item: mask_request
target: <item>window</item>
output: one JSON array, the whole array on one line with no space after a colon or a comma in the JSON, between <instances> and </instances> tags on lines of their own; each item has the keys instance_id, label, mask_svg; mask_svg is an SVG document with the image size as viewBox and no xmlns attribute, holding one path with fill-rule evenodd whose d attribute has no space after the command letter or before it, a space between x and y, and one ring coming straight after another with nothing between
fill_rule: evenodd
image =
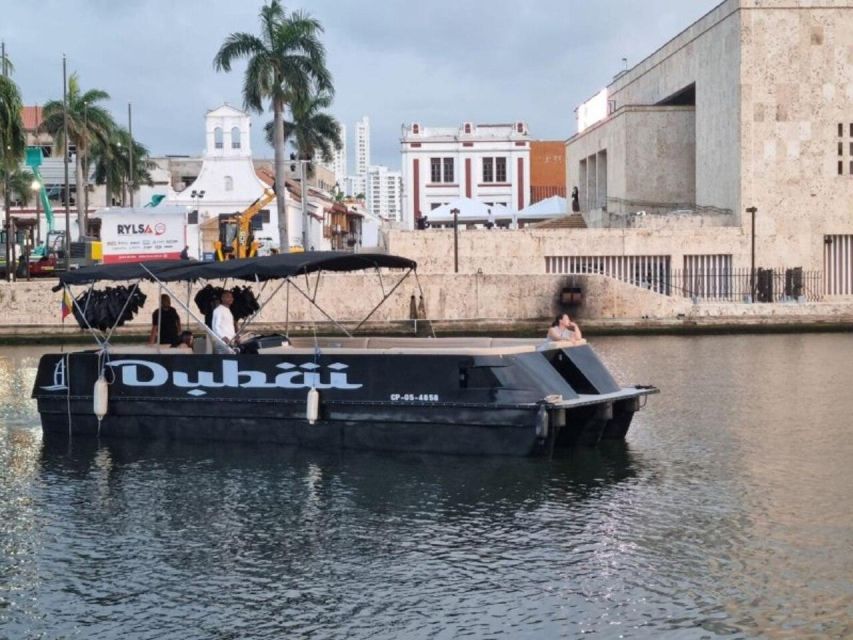
<instances>
[{"instance_id":1,"label":"window","mask_svg":"<svg viewBox=\"0 0 853 640\"><path fill-rule=\"evenodd\" d=\"M418 123L414 123L412 126L412 130L413 134L419 134L420 132L420 126Z\"/></svg>"},{"instance_id":2,"label":"window","mask_svg":"<svg viewBox=\"0 0 853 640\"><path fill-rule=\"evenodd\" d=\"M441 203L435 202L434 202L430 204L430 209L433 210L434 210L442 206Z\"/></svg>"},{"instance_id":3,"label":"window","mask_svg":"<svg viewBox=\"0 0 853 640\"><path fill-rule=\"evenodd\" d=\"M843 152L844 146L843 142L838 142L838 154L839 156L843 156Z\"/></svg>"},{"instance_id":4,"label":"window","mask_svg":"<svg viewBox=\"0 0 853 640\"><path fill-rule=\"evenodd\" d=\"M505 183L507 180L507 162L505 157L496 157L495 160L495 181L501 183Z\"/></svg>"},{"instance_id":5,"label":"window","mask_svg":"<svg viewBox=\"0 0 853 640\"><path fill-rule=\"evenodd\" d=\"M217 149L223 149L223 129L217 126L214 130L214 147Z\"/></svg>"},{"instance_id":6,"label":"window","mask_svg":"<svg viewBox=\"0 0 853 640\"><path fill-rule=\"evenodd\" d=\"M490 157L484 157L483 160L483 182L486 183L494 182L494 159Z\"/></svg>"},{"instance_id":7,"label":"window","mask_svg":"<svg viewBox=\"0 0 853 640\"><path fill-rule=\"evenodd\" d=\"M232 191L233 189L233 178L230 176L225 176L224 181L224 186L226 191Z\"/></svg>"},{"instance_id":8,"label":"window","mask_svg":"<svg viewBox=\"0 0 853 640\"><path fill-rule=\"evenodd\" d=\"M464 133L467 134L471 134L472 130L471 129L471 124L469 123L465 123L464 128Z\"/></svg>"},{"instance_id":9,"label":"window","mask_svg":"<svg viewBox=\"0 0 853 640\"><path fill-rule=\"evenodd\" d=\"M454 183L454 158L443 158L444 176L444 183Z\"/></svg>"},{"instance_id":10,"label":"window","mask_svg":"<svg viewBox=\"0 0 853 640\"><path fill-rule=\"evenodd\" d=\"M843 128L843 123L838 123L838 137L843 137L844 127Z\"/></svg>"},{"instance_id":11,"label":"window","mask_svg":"<svg viewBox=\"0 0 853 640\"><path fill-rule=\"evenodd\" d=\"M231 131L231 149L241 149L241 142L240 129L237 127L233 127Z\"/></svg>"},{"instance_id":12,"label":"window","mask_svg":"<svg viewBox=\"0 0 853 640\"><path fill-rule=\"evenodd\" d=\"M437 183L441 182L441 158L430 158L431 176L430 181L433 183Z\"/></svg>"},{"instance_id":13,"label":"window","mask_svg":"<svg viewBox=\"0 0 853 640\"><path fill-rule=\"evenodd\" d=\"M270 209L263 209L256 214L251 220L251 231L263 231L263 224L269 224L270 220Z\"/></svg>"}]
</instances>

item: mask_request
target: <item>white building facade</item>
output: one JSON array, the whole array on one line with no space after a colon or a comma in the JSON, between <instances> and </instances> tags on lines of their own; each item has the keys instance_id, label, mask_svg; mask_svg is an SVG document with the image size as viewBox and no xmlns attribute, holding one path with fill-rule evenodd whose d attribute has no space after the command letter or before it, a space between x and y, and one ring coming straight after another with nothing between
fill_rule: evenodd
<instances>
[{"instance_id":1,"label":"white building facade","mask_svg":"<svg viewBox=\"0 0 853 640\"><path fill-rule=\"evenodd\" d=\"M201 170L196 180L178 193L169 186L166 195L165 203L190 207L199 212L198 221L199 225L222 214L230 214L243 211L264 194L268 186L256 173L253 163L250 141L250 116L241 110L226 104L208 112L205 117L206 145ZM276 201L272 200L264 209L254 227L255 237L264 239L273 247L280 247ZM288 206L290 244L301 244L301 216L297 209ZM212 247L201 246L199 255L212 251Z\"/></svg>"},{"instance_id":2,"label":"white building facade","mask_svg":"<svg viewBox=\"0 0 853 640\"><path fill-rule=\"evenodd\" d=\"M366 189L365 194L368 211L373 215L386 219L400 221L402 217L401 205L402 183L402 174L398 171L393 171L384 166L370 166L366 175Z\"/></svg>"},{"instance_id":3,"label":"white building facade","mask_svg":"<svg viewBox=\"0 0 853 640\"><path fill-rule=\"evenodd\" d=\"M370 125L368 116L363 116L361 120L356 123L355 132L355 174L359 176L364 176L367 172L371 162L370 145Z\"/></svg>"},{"instance_id":4,"label":"white building facade","mask_svg":"<svg viewBox=\"0 0 853 640\"><path fill-rule=\"evenodd\" d=\"M340 124L340 132L342 145L340 149L334 150L333 160L329 163L323 163L324 166L334 173L334 178L337 185L343 190L348 172L347 141L347 130L345 124Z\"/></svg>"},{"instance_id":5,"label":"white building facade","mask_svg":"<svg viewBox=\"0 0 853 640\"><path fill-rule=\"evenodd\" d=\"M405 228L413 229L419 218L456 198L464 197L479 200L489 205L501 205L510 210L521 210L530 204L530 140L527 125L521 121L510 124L478 124L467 122L458 127L425 127L418 122L403 126L401 144L403 193L402 220Z\"/></svg>"}]
</instances>

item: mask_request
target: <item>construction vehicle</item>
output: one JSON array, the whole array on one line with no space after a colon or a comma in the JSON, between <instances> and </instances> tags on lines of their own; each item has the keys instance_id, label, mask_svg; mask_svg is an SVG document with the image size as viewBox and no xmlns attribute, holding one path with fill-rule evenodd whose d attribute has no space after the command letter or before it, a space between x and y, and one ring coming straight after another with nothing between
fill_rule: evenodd
<instances>
[{"instance_id":1,"label":"construction vehicle","mask_svg":"<svg viewBox=\"0 0 853 640\"><path fill-rule=\"evenodd\" d=\"M252 219L267 205L275 199L276 195L273 189L267 187L261 197L255 200L249 207L239 214L220 216L219 223L219 238L214 244L215 255L217 262L222 260L251 257L256 256L259 244L255 239L252 232Z\"/></svg>"},{"instance_id":2,"label":"construction vehicle","mask_svg":"<svg viewBox=\"0 0 853 640\"><path fill-rule=\"evenodd\" d=\"M34 276L49 276L65 269L66 234L69 230L56 230L54 213L39 169L43 160L41 147L26 147L26 162L39 185L38 196L43 209L47 226L44 243L31 251L28 257L29 275ZM69 265L72 269L94 264L100 261L102 256L102 245L96 238L80 237L78 241L69 243L70 255Z\"/></svg>"}]
</instances>

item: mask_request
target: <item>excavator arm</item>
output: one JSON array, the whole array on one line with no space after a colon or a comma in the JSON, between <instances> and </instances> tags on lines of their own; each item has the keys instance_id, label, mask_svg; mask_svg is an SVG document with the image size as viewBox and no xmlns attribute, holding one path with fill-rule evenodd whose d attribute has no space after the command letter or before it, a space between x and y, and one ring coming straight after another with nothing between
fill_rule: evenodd
<instances>
[{"instance_id":1,"label":"excavator arm","mask_svg":"<svg viewBox=\"0 0 853 640\"><path fill-rule=\"evenodd\" d=\"M231 256L235 258L252 257L257 254L258 244L251 236L251 223L253 218L276 197L275 191L268 187L262 195L257 199L246 209L236 216L222 222L221 225L236 225L236 232L230 244ZM221 228L219 241L215 243L215 249L217 260L224 260L226 256L224 254L223 240L227 234L223 233Z\"/></svg>"}]
</instances>

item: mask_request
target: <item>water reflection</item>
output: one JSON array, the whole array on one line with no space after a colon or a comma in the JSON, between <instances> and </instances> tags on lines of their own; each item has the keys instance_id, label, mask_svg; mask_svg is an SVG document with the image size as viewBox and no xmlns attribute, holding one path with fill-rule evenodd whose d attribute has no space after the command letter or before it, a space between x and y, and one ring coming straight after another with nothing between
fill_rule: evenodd
<instances>
[{"instance_id":1,"label":"water reflection","mask_svg":"<svg viewBox=\"0 0 853 640\"><path fill-rule=\"evenodd\" d=\"M230 444L76 440L54 435L43 440L32 405L14 396L35 365L33 351L18 354L16 364L0 370L0 397L10 401L0 409L0 637L289 637L574 637L588 632L603 637L843 637L850 634L853 531L848 494L853 481L853 449L847 433L853 400L846 389L853 336L743 336L598 340L598 348L623 380L653 381L664 389L637 417L626 444L574 452L552 461L311 452Z\"/></svg>"}]
</instances>

